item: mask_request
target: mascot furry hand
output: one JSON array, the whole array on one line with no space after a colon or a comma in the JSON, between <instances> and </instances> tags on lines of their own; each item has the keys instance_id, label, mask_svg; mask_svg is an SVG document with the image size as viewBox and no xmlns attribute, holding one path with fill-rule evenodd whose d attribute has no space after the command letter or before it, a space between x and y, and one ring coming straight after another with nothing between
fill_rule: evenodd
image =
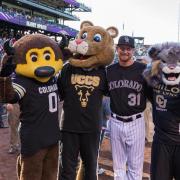
<instances>
[{"instance_id":1,"label":"mascot furry hand","mask_svg":"<svg viewBox=\"0 0 180 180\"><path fill-rule=\"evenodd\" d=\"M96 66L106 65L110 64L113 60L114 56L114 43L113 38L117 37L118 35L118 30L114 27L110 27L106 29L103 28L99 26L95 26L89 21L85 21L81 23L80 31L78 34L77 38L74 40L69 42L69 44L68 49L73 53L73 57L69 59L70 64L76 67L89 68L98 67Z\"/></svg>"},{"instance_id":2,"label":"mascot furry hand","mask_svg":"<svg viewBox=\"0 0 180 180\"><path fill-rule=\"evenodd\" d=\"M147 68L144 73L144 76L147 81L149 84L150 85L154 87L155 86L159 83L161 82L167 85L173 86L174 85L178 85L180 82L180 44L178 43L172 43L166 42L166 43L154 45L155 46L150 47L148 54L152 60L151 65L147 66Z\"/></svg>"},{"instance_id":3,"label":"mascot furry hand","mask_svg":"<svg viewBox=\"0 0 180 180\"><path fill-rule=\"evenodd\" d=\"M9 46L9 40L4 45L5 54L2 60L2 66L0 76L0 101L12 103L19 102L21 111L20 119L21 123L20 131L21 149L21 153L18 159L18 175L20 180L28 179L55 180L57 179L58 161L58 143L60 135L58 116L58 108L57 104L58 94L58 89L55 76L63 66L62 57L62 52L59 46L55 41L44 35L38 34L33 35L27 35L15 42L13 46ZM12 84L10 76L13 71L15 71ZM62 42L61 46L65 46Z\"/></svg>"}]
</instances>

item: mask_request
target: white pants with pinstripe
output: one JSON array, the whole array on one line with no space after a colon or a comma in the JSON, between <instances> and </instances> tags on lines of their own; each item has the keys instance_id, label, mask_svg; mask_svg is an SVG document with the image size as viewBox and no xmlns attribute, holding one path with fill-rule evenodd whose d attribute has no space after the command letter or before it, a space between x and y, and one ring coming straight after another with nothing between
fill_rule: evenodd
<instances>
[{"instance_id":1,"label":"white pants with pinstripe","mask_svg":"<svg viewBox=\"0 0 180 180\"><path fill-rule=\"evenodd\" d=\"M111 144L113 161L114 179L115 180L142 180L143 164L144 157L145 137L145 125L143 112L141 118L136 119L135 116L137 115L133 115L133 121L131 122L123 122L111 117L110 122L110 128Z\"/></svg>"}]
</instances>

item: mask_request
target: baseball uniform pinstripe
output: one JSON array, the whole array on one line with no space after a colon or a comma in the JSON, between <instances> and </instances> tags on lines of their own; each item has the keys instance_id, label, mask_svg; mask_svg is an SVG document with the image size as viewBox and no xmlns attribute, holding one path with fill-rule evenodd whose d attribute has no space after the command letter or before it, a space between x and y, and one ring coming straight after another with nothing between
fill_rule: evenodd
<instances>
[{"instance_id":1,"label":"baseball uniform pinstripe","mask_svg":"<svg viewBox=\"0 0 180 180\"><path fill-rule=\"evenodd\" d=\"M146 106L146 84L142 76L142 73L146 65L136 62L133 63L133 64L127 67L120 66L119 63L112 65L107 68L107 78L109 87L112 116L110 123L110 127L111 141L113 161L114 177L115 180L142 180L142 174L143 164L145 137L145 125L143 112Z\"/></svg>"}]
</instances>

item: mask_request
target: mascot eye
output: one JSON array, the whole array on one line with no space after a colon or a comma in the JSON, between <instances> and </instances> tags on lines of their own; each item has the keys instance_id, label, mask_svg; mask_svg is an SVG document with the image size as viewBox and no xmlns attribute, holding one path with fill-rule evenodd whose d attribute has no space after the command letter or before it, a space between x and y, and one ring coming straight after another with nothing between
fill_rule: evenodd
<instances>
[{"instance_id":1,"label":"mascot eye","mask_svg":"<svg viewBox=\"0 0 180 180\"><path fill-rule=\"evenodd\" d=\"M33 62L36 62L38 58L37 54L31 54L31 56L30 57Z\"/></svg>"},{"instance_id":2,"label":"mascot eye","mask_svg":"<svg viewBox=\"0 0 180 180\"><path fill-rule=\"evenodd\" d=\"M93 40L97 42L100 42L102 39L101 35L99 34L95 34Z\"/></svg>"},{"instance_id":3,"label":"mascot eye","mask_svg":"<svg viewBox=\"0 0 180 180\"><path fill-rule=\"evenodd\" d=\"M51 54L49 52L45 52L44 55L43 55L45 60L50 60L51 58Z\"/></svg>"},{"instance_id":4,"label":"mascot eye","mask_svg":"<svg viewBox=\"0 0 180 180\"><path fill-rule=\"evenodd\" d=\"M87 32L85 32L81 35L81 39L85 39L87 36Z\"/></svg>"},{"instance_id":5,"label":"mascot eye","mask_svg":"<svg viewBox=\"0 0 180 180\"><path fill-rule=\"evenodd\" d=\"M161 61L165 64L167 62L164 60Z\"/></svg>"}]
</instances>

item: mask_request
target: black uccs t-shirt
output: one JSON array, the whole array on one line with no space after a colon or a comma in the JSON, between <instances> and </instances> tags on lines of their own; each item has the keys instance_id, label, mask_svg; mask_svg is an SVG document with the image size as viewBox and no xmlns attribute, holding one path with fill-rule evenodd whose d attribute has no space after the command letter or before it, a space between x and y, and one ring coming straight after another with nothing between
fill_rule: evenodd
<instances>
[{"instance_id":1,"label":"black uccs t-shirt","mask_svg":"<svg viewBox=\"0 0 180 180\"><path fill-rule=\"evenodd\" d=\"M60 94L60 99L64 101L63 107L64 113L64 119L62 123L62 129L63 131L83 133L100 131L100 124L101 112L102 100L103 94L107 94L107 85L105 69L103 67L95 69L87 70L81 68L73 67L68 62L63 68L61 72L61 76L58 81L58 87Z\"/></svg>"},{"instance_id":2,"label":"black uccs t-shirt","mask_svg":"<svg viewBox=\"0 0 180 180\"><path fill-rule=\"evenodd\" d=\"M42 83L32 79L25 78L21 76L16 76L13 82L13 86L19 98L20 110L21 110L20 119L21 124L20 128L21 150L22 155L30 155L36 152L40 149L48 147L48 146L56 144L59 140L60 136L60 132L58 118L58 110L57 101L58 95L57 84L55 78L51 79L46 83Z\"/></svg>"},{"instance_id":3,"label":"black uccs t-shirt","mask_svg":"<svg viewBox=\"0 0 180 180\"><path fill-rule=\"evenodd\" d=\"M146 106L146 97L147 85L142 75L143 70L145 69L146 65L135 61L133 64L127 67L120 66L119 63L114 64L108 67L107 70L107 79L109 88L110 102L111 111L116 114L120 116L129 116L138 113L143 112Z\"/></svg>"},{"instance_id":4,"label":"black uccs t-shirt","mask_svg":"<svg viewBox=\"0 0 180 180\"><path fill-rule=\"evenodd\" d=\"M166 144L175 145L180 145L180 88L177 84L177 86L168 86L163 84L159 84L153 88L153 119L155 126L155 132L154 141L159 141Z\"/></svg>"}]
</instances>

